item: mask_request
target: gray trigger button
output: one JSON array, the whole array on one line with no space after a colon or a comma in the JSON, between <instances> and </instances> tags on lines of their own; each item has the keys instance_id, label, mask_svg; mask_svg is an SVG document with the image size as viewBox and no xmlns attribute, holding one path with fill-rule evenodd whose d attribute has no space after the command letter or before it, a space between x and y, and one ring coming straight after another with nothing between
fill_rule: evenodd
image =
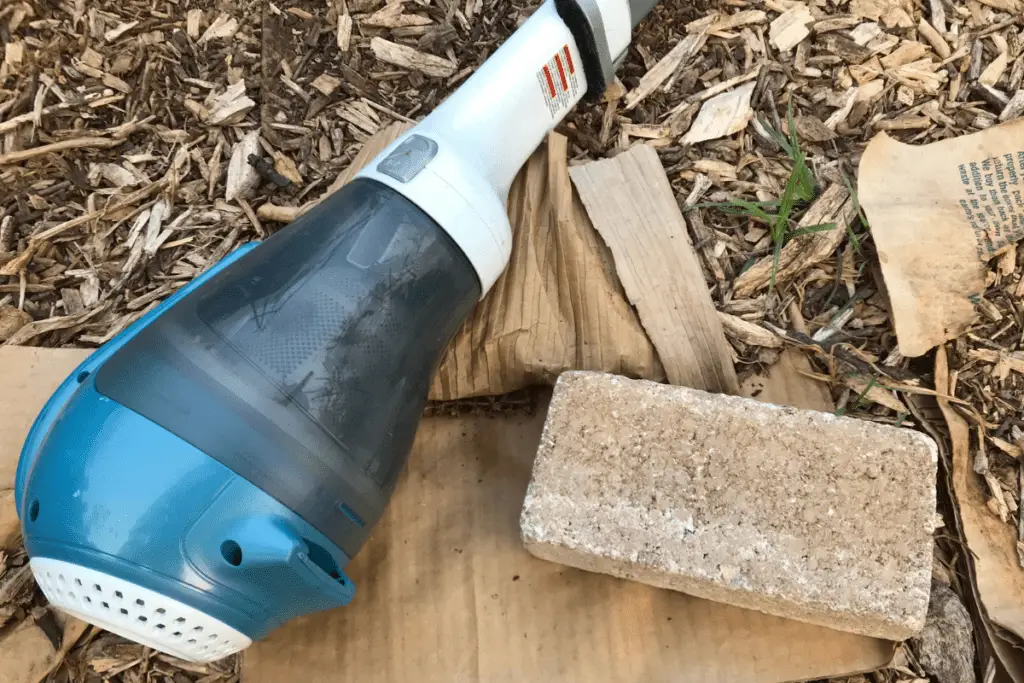
<instances>
[{"instance_id":1,"label":"gray trigger button","mask_svg":"<svg viewBox=\"0 0 1024 683\"><path fill-rule=\"evenodd\" d=\"M409 137L377 165L377 171L403 183L411 181L434 157L438 150L438 145L434 140L415 134Z\"/></svg>"}]
</instances>

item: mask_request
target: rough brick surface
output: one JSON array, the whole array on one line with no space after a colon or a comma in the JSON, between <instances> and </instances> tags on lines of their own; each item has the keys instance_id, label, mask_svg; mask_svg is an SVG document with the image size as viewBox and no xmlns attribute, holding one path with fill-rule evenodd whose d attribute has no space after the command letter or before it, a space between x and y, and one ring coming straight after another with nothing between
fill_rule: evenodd
<instances>
[{"instance_id":1,"label":"rough brick surface","mask_svg":"<svg viewBox=\"0 0 1024 683\"><path fill-rule=\"evenodd\" d=\"M786 617L877 637L904 639L922 629L929 602L937 456L936 444L924 434L869 422L598 373L569 372L559 377L520 520L526 548L541 558Z\"/></svg>"}]
</instances>

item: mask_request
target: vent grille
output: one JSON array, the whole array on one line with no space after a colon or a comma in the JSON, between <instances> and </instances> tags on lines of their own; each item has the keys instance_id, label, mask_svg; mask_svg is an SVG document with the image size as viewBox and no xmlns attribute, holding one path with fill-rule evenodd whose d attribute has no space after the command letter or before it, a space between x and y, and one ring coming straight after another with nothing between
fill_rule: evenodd
<instances>
[{"instance_id":1,"label":"vent grille","mask_svg":"<svg viewBox=\"0 0 1024 683\"><path fill-rule=\"evenodd\" d=\"M75 564L53 559L36 557L30 560L34 577L50 603L72 615L122 636L170 655L194 662L207 662L219 659L243 649L252 643L250 639L221 621L178 601L119 578Z\"/></svg>"}]
</instances>

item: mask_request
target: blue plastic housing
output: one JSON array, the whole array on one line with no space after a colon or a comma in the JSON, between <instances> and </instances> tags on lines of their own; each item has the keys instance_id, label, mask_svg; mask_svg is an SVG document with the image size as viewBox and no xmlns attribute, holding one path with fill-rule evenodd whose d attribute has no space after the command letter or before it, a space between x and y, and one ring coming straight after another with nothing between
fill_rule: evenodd
<instances>
[{"instance_id":1,"label":"blue plastic housing","mask_svg":"<svg viewBox=\"0 0 1024 683\"><path fill-rule=\"evenodd\" d=\"M434 371L446 347L480 296L480 284L468 259L435 221L399 192L375 181L357 178L254 250L250 245L234 252L88 358L55 393L31 430L23 450L16 481L16 500L30 556L68 561L124 579L194 607L256 640L292 617L348 603L355 589L341 570L365 542L385 508L410 451Z\"/></svg>"},{"instance_id":2,"label":"blue plastic housing","mask_svg":"<svg viewBox=\"0 0 1024 683\"><path fill-rule=\"evenodd\" d=\"M270 496L211 457L156 424L97 392L93 381L97 369L140 330L256 245L241 247L141 319L84 361L50 398L28 435L17 470L15 496L29 555L64 560L112 574L195 607L256 640L296 616L349 603L355 587L342 571L349 559L333 542ZM241 552L241 561L222 552L226 540L236 543Z\"/></svg>"}]
</instances>

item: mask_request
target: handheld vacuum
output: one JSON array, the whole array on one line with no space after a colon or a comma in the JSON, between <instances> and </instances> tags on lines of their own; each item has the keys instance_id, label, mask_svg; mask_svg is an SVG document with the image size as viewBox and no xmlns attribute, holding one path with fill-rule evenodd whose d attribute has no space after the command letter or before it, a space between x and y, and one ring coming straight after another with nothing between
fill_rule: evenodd
<instances>
[{"instance_id":1,"label":"handheld vacuum","mask_svg":"<svg viewBox=\"0 0 1024 683\"><path fill-rule=\"evenodd\" d=\"M440 355L465 318L506 266L512 243L505 202L513 178L540 142L582 96L599 97L625 53L632 31L656 0L547 0L471 78L419 124L394 142L348 184L266 242L240 247L90 356L53 394L28 434L17 470L16 500L33 574L50 602L68 613L157 650L191 661L211 661L242 649L294 617L349 603L355 588L343 571L381 515L407 458Z\"/></svg>"}]
</instances>

